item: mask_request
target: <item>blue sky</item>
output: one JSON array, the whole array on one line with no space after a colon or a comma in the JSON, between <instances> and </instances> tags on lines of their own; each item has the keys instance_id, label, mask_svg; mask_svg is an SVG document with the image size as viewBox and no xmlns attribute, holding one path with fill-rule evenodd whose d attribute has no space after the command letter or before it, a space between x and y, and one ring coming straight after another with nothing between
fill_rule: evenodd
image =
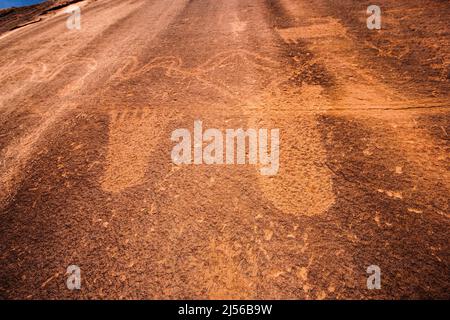
<instances>
[{"instance_id":1,"label":"blue sky","mask_svg":"<svg viewBox=\"0 0 450 320\"><path fill-rule=\"evenodd\" d=\"M0 9L5 8L14 7L18 7L30 5L38 3L45 1L46 0L0 0Z\"/></svg>"}]
</instances>

